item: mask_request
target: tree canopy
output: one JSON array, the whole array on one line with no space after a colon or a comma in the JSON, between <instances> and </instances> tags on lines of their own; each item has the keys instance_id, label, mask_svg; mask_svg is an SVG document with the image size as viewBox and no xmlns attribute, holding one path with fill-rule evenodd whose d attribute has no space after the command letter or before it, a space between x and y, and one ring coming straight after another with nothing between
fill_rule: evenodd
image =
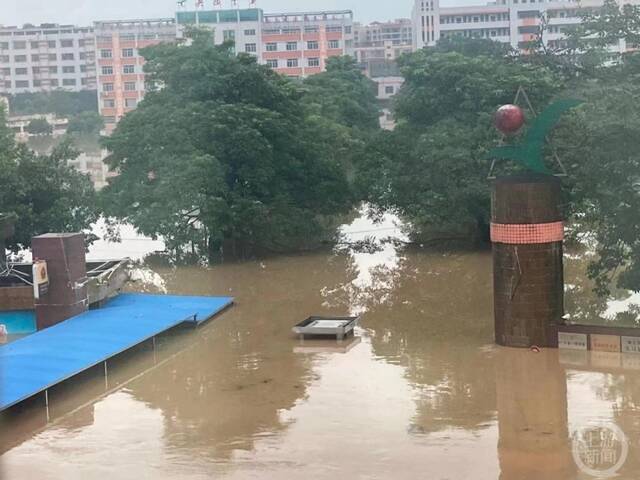
<instances>
[{"instance_id":1,"label":"tree canopy","mask_svg":"<svg viewBox=\"0 0 640 480\"><path fill-rule=\"evenodd\" d=\"M49 135L53 132L53 128L51 124L49 124L46 118L36 118L31 120L27 126L26 129L28 133L36 135Z\"/></svg>"},{"instance_id":2,"label":"tree canopy","mask_svg":"<svg viewBox=\"0 0 640 480\"><path fill-rule=\"evenodd\" d=\"M60 116L65 117L72 116L85 111L98 112L97 94L95 90L91 90L76 92L69 92L61 90L56 90L51 92L27 93L21 93L9 97L10 108L12 115L27 115L51 113Z\"/></svg>"},{"instance_id":3,"label":"tree canopy","mask_svg":"<svg viewBox=\"0 0 640 480\"><path fill-rule=\"evenodd\" d=\"M84 111L70 118L69 121L67 132L77 134L97 135L104 126L104 122L101 116L97 112L89 111Z\"/></svg>"},{"instance_id":4,"label":"tree canopy","mask_svg":"<svg viewBox=\"0 0 640 480\"><path fill-rule=\"evenodd\" d=\"M147 79L151 87L143 102L123 119L105 145L111 153L107 161L119 174L104 191L103 203L107 214L133 224L144 234L163 237L175 252L190 244L198 252L214 257L222 251L226 255L292 250L311 247L332 234L326 228L333 216L350 211L355 199L347 174L347 161L334 153L335 136L327 136L327 127L337 132L342 126L332 119L311 114L304 99L308 89L259 64L249 55L234 55L229 45L214 46L209 35L194 31L188 44L164 44L145 49Z\"/></svg>"},{"instance_id":5,"label":"tree canopy","mask_svg":"<svg viewBox=\"0 0 640 480\"><path fill-rule=\"evenodd\" d=\"M415 238L425 241L435 239L455 239L475 243L487 240L490 211L487 151L498 143L498 135L493 127L492 116L499 106L512 102L519 87L524 86L534 104L543 105L563 88L563 79L549 69L516 60L505 47L497 48L492 41L447 41L438 47L425 49L399 59L405 83L393 102L397 128L392 132L384 133L368 146L360 179L368 193L368 200L379 208L393 210L409 221Z\"/></svg>"},{"instance_id":6,"label":"tree canopy","mask_svg":"<svg viewBox=\"0 0 640 480\"><path fill-rule=\"evenodd\" d=\"M497 145L501 139L493 127L492 116L500 105L513 102L519 87L524 88L537 112L557 98L577 98L584 101L583 106L563 118L549 142L546 153L548 164L558 170L552 162L552 152L556 151L570 172L566 179L567 211L575 234L589 239L597 253L588 273L595 279L600 294L607 294L614 280L620 288L640 290L640 154L640 116L640 56L633 48L617 56L610 50L611 44L633 47L640 39L640 8L608 0L601 10L585 10L583 23L572 32L564 43L549 48L540 40L524 55L485 40L447 39L434 48L425 49L404 57L400 62L406 83L395 99L394 111L398 126L394 132L381 134L368 147L360 179L366 187L367 197L378 209L393 209L410 222L415 238L453 238L485 240L490 209L487 149ZM498 172L508 173L517 167L507 163L498 165Z\"/></svg>"},{"instance_id":7,"label":"tree canopy","mask_svg":"<svg viewBox=\"0 0 640 480\"><path fill-rule=\"evenodd\" d=\"M71 232L87 230L96 219L95 196L93 186L88 178L67 165L67 161L78 154L66 143L61 144L49 155L37 155L23 145L16 145L13 139L13 132L7 127L4 110L0 106L0 186L0 212L16 216L16 234L6 242L9 249L16 250L29 247L33 236L49 232Z\"/></svg>"}]
</instances>

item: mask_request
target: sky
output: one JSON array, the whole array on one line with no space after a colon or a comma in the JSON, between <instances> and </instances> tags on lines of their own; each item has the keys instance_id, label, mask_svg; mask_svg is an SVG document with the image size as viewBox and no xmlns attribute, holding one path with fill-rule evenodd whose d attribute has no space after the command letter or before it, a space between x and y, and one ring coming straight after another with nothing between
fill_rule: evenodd
<instances>
[{"instance_id":1,"label":"sky","mask_svg":"<svg viewBox=\"0 0 640 480\"><path fill-rule=\"evenodd\" d=\"M95 20L107 20L145 18L173 17L176 9L176 0L0 0L0 25L21 25L25 23L61 23L81 25L91 24ZM413 0L257 0L256 5L266 12L328 10L352 10L356 21L366 23L377 20L381 21L399 18L410 18ZM445 0L441 4L477 3L479 0ZM250 0L238 0L240 7L247 7ZM230 6L232 0L223 0L223 5ZM214 0L205 0L205 5L211 6ZM187 4L193 6L196 0L187 0Z\"/></svg>"}]
</instances>

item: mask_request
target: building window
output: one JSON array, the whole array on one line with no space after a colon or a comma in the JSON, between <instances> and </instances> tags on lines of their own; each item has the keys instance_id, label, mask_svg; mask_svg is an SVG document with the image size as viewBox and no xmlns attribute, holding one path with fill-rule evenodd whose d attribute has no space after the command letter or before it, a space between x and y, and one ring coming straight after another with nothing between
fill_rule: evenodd
<instances>
[{"instance_id":1,"label":"building window","mask_svg":"<svg viewBox=\"0 0 640 480\"><path fill-rule=\"evenodd\" d=\"M1 73L6 76L9 76L11 73L11 69L9 67L5 67L0 69L0 73Z\"/></svg>"},{"instance_id":2,"label":"building window","mask_svg":"<svg viewBox=\"0 0 640 480\"><path fill-rule=\"evenodd\" d=\"M27 56L25 55L16 55L14 58L14 62L18 63L22 63L27 61Z\"/></svg>"},{"instance_id":3,"label":"building window","mask_svg":"<svg viewBox=\"0 0 640 480\"><path fill-rule=\"evenodd\" d=\"M256 52L257 50L257 45L254 43L249 43L245 45L245 52L250 53Z\"/></svg>"},{"instance_id":4,"label":"building window","mask_svg":"<svg viewBox=\"0 0 640 480\"><path fill-rule=\"evenodd\" d=\"M345 26L344 29L345 34L351 34L352 32L352 27L350 26Z\"/></svg>"},{"instance_id":5,"label":"building window","mask_svg":"<svg viewBox=\"0 0 640 480\"><path fill-rule=\"evenodd\" d=\"M31 61L36 63L40 61L40 56L37 54L32 54L31 57Z\"/></svg>"},{"instance_id":6,"label":"building window","mask_svg":"<svg viewBox=\"0 0 640 480\"><path fill-rule=\"evenodd\" d=\"M114 108L115 106L115 100L113 99L105 99L103 103L104 108Z\"/></svg>"},{"instance_id":7,"label":"building window","mask_svg":"<svg viewBox=\"0 0 640 480\"><path fill-rule=\"evenodd\" d=\"M394 94L394 87L392 86L385 86L385 94Z\"/></svg>"},{"instance_id":8,"label":"building window","mask_svg":"<svg viewBox=\"0 0 640 480\"><path fill-rule=\"evenodd\" d=\"M9 49L9 43L7 42L0 42L0 50Z\"/></svg>"},{"instance_id":9,"label":"building window","mask_svg":"<svg viewBox=\"0 0 640 480\"><path fill-rule=\"evenodd\" d=\"M87 72L87 65L80 65L80 71L84 73L85 72Z\"/></svg>"},{"instance_id":10,"label":"building window","mask_svg":"<svg viewBox=\"0 0 640 480\"><path fill-rule=\"evenodd\" d=\"M119 36L120 40L123 41L135 41L135 34L133 33L120 33Z\"/></svg>"},{"instance_id":11,"label":"building window","mask_svg":"<svg viewBox=\"0 0 640 480\"><path fill-rule=\"evenodd\" d=\"M53 53L54 54L48 54L48 60L51 61L56 61L57 59L57 54Z\"/></svg>"},{"instance_id":12,"label":"building window","mask_svg":"<svg viewBox=\"0 0 640 480\"><path fill-rule=\"evenodd\" d=\"M56 41L54 40L50 40L52 41L47 41L47 44L48 48L56 48Z\"/></svg>"},{"instance_id":13,"label":"building window","mask_svg":"<svg viewBox=\"0 0 640 480\"><path fill-rule=\"evenodd\" d=\"M62 71L64 73L75 73L75 66L63 66Z\"/></svg>"},{"instance_id":14,"label":"building window","mask_svg":"<svg viewBox=\"0 0 640 480\"><path fill-rule=\"evenodd\" d=\"M49 73L58 73L58 67L56 66L49 66L48 69Z\"/></svg>"},{"instance_id":15,"label":"building window","mask_svg":"<svg viewBox=\"0 0 640 480\"><path fill-rule=\"evenodd\" d=\"M277 51L278 49L277 43L267 43L266 46L266 51Z\"/></svg>"},{"instance_id":16,"label":"building window","mask_svg":"<svg viewBox=\"0 0 640 480\"><path fill-rule=\"evenodd\" d=\"M298 59L287 59L287 67L289 68L293 68L298 67Z\"/></svg>"},{"instance_id":17,"label":"building window","mask_svg":"<svg viewBox=\"0 0 640 480\"><path fill-rule=\"evenodd\" d=\"M74 60L74 54L72 53L64 53L61 55L61 59L69 61L70 60Z\"/></svg>"},{"instance_id":18,"label":"building window","mask_svg":"<svg viewBox=\"0 0 640 480\"><path fill-rule=\"evenodd\" d=\"M33 82L33 86L36 87L41 87L42 83L42 81L38 79L34 79Z\"/></svg>"},{"instance_id":19,"label":"building window","mask_svg":"<svg viewBox=\"0 0 640 480\"><path fill-rule=\"evenodd\" d=\"M16 49L26 49L26 41L14 41L13 44L13 48Z\"/></svg>"},{"instance_id":20,"label":"building window","mask_svg":"<svg viewBox=\"0 0 640 480\"><path fill-rule=\"evenodd\" d=\"M34 41L30 42L30 48L33 49L38 49L39 47L39 42L37 41Z\"/></svg>"},{"instance_id":21,"label":"building window","mask_svg":"<svg viewBox=\"0 0 640 480\"><path fill-rule=\"evenodd\" d=\"M307 44L307 49L310 50L317 50L319 49L319 45L318 41L308 41Z\"/></svg>"},{"instance_id":22,"label":"building window","mask_svg":"<svg viewBox=\"0 0 640 480\"><path fill-rule=\"evenodd\" d=\"M10 59L9 55L0 55L0 62L5 63L9 63Z\"/></svg>"},{"instance_id":23,"label":"building window","mask_svg":"<svg viewBox=\"0 0 640 480\"><path fill-rule=\"evenodd\" d=\"M286 45L286 50L289 51L294 51L298 50L298 46L297 42L287 42Z\"/></svg>"},{"instance_id":24,"label":"building window","mask_svg":"<svg viewBox=\"0 0 640 480\"><path fill-rule=\"evenodd\" d=\"M19 80L18 79L15 83L16 88L28 88L29 86L29 81Z\"/></svg>"},{"instance_id":25,"label":"building window","mask_svg":"<svg viewBox=\"0 0 640 480\"><path fill-rule=\"evenodd\" d=\"M266 62L267 66L271 68L278 68L278 60L276 59L268 59Z\"/></svg>"},{"instance_id":26,"label":"building window","mask_svg":"<svg viewBox=\"0 0 640 480\"><path fill-rule=\"evenodd\" d=\"M319 67L320 65L320 59L318 58L309 58L308 61L308 66L311 67Z\"/></svg>"},{"instance_id":27,"label":"building window","mask_svg":"<svg viewBox=\"0 0 640 480\"><path fill-rule=\"evenodd\" d=\"M77 83L76 79L70 79L66 78L68 79L63 79L63 86L73 86L77 85Z\"/></svg>"},{"instance_id":28,"label":"building window","mask_svg":"<svg viewBox=\"0 0 640 480\"><path fill-rule=\"evenodd\" d=\"M74 43L72 39L68 40L62 40L60 41L61 47L66 48L73 47L74 45Z\"/></svg>"},{"instance_id":29,"label":"building window","mask_svg":"<svg viewBox=\"0 0 640 480\"><path fill-rule=\"evenodd\" d=\"M125 101L125 107L132 108L136 107L137 105L137 99L133 98L126 98Z\"/></svg>"},{"instance_id":30,"label":"building window","mask_svg":"<svg viewBox=\"0 0 640 480\"><path fill-rule=\"evenodd\" d=\"M60 82L56 79L51 79L49 82L50 86L53 87L58 87L59 83Z\"/></svg>"},{"instance_id":31,"label":"building window","mask_svg":"<svg viewBox=\"0 0 640 480\"><path fill-rule=\"evenodd\" d=\"M136 82L125 82L124 85L124 90L127 91L135 91L136 89Z\"/></svg>"},{"instance_id":32,"label":"building window","mask_svg":"<svg viewBox=\"0 0 640 480\"><path fill-rule=\"evenodd\" d=\"M102 76L103 75L113 75L114 71L112 66L103 66L101 69Z\"/></svg>"},{"instance_id":33,"label":"building window","mask_svg":"<svg viewBox=\"0 0 640 480\"><path fill-rule=\"evenodd\" d=\"M112 83L105 83L103 86L103 91L106 92L112 92L114 89L114 84Z\"/></svg>"},{"instance_id":34,"label":"building window","mask_svg":"<svg viewBox=\"0 0 640 480\"><path fill-rule=\"evenodd\" d=\"M248 29L244 31L244 35L247 36L255 36L256 34L256 30L254 29Z\"/></svg>"},{"instance_id":35,"label":"building window","mask_svg":"<svg viewBox=\"0 0 640 480\"><path fill-rule=\"evenodd\" d=\"M224 30L223 33L223 40L226 41L234 41L235 39L235 30Z\"/></svg>"},{"instance_id":36,"label":"building window","mask_svg":"<svg viewBox=\"0 0 640 480\"><path fill-rule=\"evenodd\" d=\"M27 73L27 68L16 68L15 70L15 74L18 75L26 75Z\"/></svg>"},{"instance_id":37,"label":"building window","mask_svg":"<svg viewBox=\"0 0 640 480\"><path fill-rule=\"evenodd\" d=\"M134 52L132 48L124 48L126 49L122 49L122 57L125 58L129 58L134 56Z\"/></svg>"},{"instance_id":38,"label":"building window","mask_svg":"<svg viewBox=\"0 0 640 480\"><path fill-rule=\"evenodd\" d=\"M123 73L126 74L134 74L135 72L135 65L124 65L123 68Z\"/></svg>"},{"instance_id":39,"label":"building window","mask_svg":"<svg viewBox=\"0 0 640 480\"><path fill-rule=\"evenodd\" d=\"M112 50L108 49L102 49L100 52L101 59L102 58L112 58Z\"/></svg>"},{"instance_id":40,"label":"building window","mask_svg":"<svg viewBox=\"0 0 640 480\"><path fill-rule=\"evenodd\" d=\"M328 44L328 48L331 49L338 49L340 48L340 44L339 40L329 40Z\"/></svg>"}]
</instances>

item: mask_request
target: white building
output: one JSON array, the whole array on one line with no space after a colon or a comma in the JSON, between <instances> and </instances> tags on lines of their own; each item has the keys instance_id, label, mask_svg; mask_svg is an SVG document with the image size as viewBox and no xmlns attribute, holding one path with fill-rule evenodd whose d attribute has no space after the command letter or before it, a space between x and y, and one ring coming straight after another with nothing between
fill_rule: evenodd
<instances>
[{"instance_id":1,"label":"white building","mask_svg":"<svg viewBox=\"0 0 640 480\"><path fill-rule=\"evenodd\" d=\"M580 23L580 11L599 7L603 5L603 0L583 0L579 1L561 0L501 0L483 5L474 5L455 7L442 7L439 0L415 0L412 17L414 29L413 34L413 44L415 49L435 45L440 39L455 36L470 38L484 38L510 44L514 48L523 48L529 42L536 39L541 27L543 15L548 18L549 27L543 34L543 41L552 46L560 46L564 36L563 29ZM640 4L640 0L628 0L623 3ZM625 44L621 40L618 50L626 50Z\"/></svg>"},{"instance_id":2,"label":"white building","mask_svg":"<svg viewBox=\"0 0 640 480\"><path fill-rule=\"evenodd\" d=\"M95 41L92 27L77 27L69 25L44 24L39 26L26 25L22 28L14 27L0 27L0 94L11 94L47 91L58 89L70 91L92 90L96 88L95 51Z\"/></svg>"},{"instance_id":3,"label":"white building","mask_svg":"<svg viewBox=\"0 0 640 480\"><path fill-rule=\"evenodd\" d=\"M100 152L83 152L75 159L68 161L68 165L73 167L82 173L89 175L90 178L96 190L100 190L108 185L108 180L116 175L116 173L110 171L104 160L108 154L107 150L103 150Z\"/></svg>"}]
</instances>

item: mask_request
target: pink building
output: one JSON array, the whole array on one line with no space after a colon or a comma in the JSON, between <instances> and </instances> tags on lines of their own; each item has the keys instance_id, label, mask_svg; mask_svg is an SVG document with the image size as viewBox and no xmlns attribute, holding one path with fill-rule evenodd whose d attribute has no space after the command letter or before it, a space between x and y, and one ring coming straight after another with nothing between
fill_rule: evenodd
<instances>
[{"instance_id":1,"label":"pink building","mask_svg":"<svg viewBox=\"0 0 640 480\"><path fill-rule=\"evenodd\" d=\"M162 42L174 42L176 37L176 32L174 19L138 20L95 22L97 78L99 110L104 119L107 134L112 132L117 122L128 112L134 109L145 94L145 82L143 70L144 60L138 50Z\"/></svg>"}]
</instances>

